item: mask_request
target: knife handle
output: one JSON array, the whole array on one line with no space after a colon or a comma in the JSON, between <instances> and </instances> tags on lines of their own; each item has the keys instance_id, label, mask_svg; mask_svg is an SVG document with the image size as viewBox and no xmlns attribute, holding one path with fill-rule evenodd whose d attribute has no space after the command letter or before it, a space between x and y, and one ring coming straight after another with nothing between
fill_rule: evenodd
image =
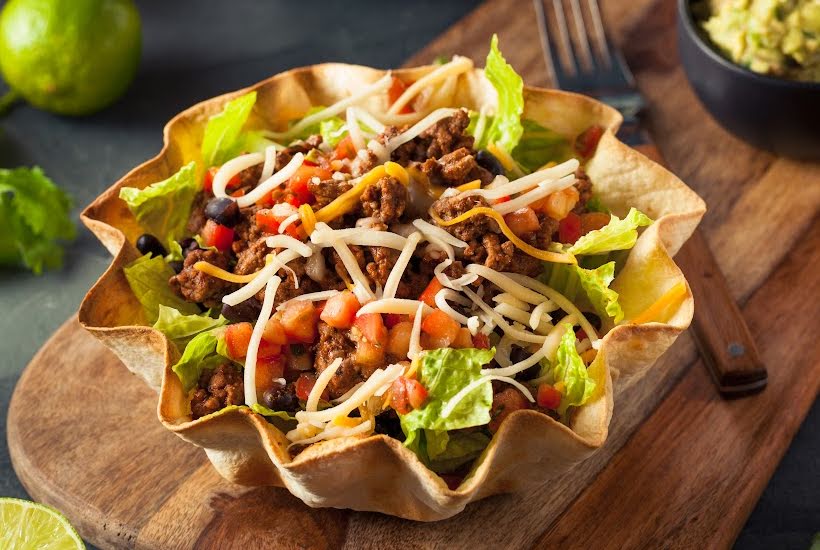
<instances>
[{"instance_id":1,"label":"knife handle","mask_svg":"<svg viewBox=\"0 0 820 550\"><path fill-rule=\"evenodd\" d=\"M727 283L702 233L697 229L676 255L676 261L685 274L695 300L694 322L693 326L695 339L701 355L721 393L728 395L748 394L763 389L767 382L767 373L751 334L739 309L729 291ZM657 148L650 143L634 147L639 151L659 164L666 165Z\"/></svg>"}]
</instances>

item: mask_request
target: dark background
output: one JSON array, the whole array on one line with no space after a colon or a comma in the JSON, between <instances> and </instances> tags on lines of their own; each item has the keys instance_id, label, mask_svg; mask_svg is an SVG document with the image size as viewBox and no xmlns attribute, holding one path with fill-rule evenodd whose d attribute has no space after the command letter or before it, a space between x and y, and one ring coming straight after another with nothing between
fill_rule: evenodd
<instances>
[{"instance_id":1,"label":"dark background","mask_svg":"<svg viewBox=\"0 0 820 550\"><path fill-rule=\"evenodd\" d=\"M137 1L143 21L143 54L139 75L124 98L103 113L82 119L61 118L20 105L0 121L0 168L36 164L75 197L75 219L80 209L131 168L154 155L162 148L162 126L176 113L201 100L248 85L288 68L327 61L342 61L387 68L397 66L480 3L474 0L356 1L326 3L271 1L165 1ZM0 496L28 497L11 469L5 437L5 416L12 390L21 370L48 336L76 310L84 294L111 261L109 255L84 227L75 243L68 248L65 270L37 277L21 271L0 270L0 417L3 437L0 443ZM815 404L737 541L736 548L809 548L813 533L820 530L820 408ZM43 405L59 414L60 404L49 402L47 388L43 388Z\"/></svg>"}]
</instances>

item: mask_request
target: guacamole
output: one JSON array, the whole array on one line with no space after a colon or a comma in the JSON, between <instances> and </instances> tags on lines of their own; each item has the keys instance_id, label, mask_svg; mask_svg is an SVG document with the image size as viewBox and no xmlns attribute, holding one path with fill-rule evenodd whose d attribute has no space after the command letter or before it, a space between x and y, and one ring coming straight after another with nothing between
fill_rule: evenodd
<instances>
[{"instance_id":1,"label":"guacamole","mask_svg":"<svg viewBox=\"0 0 820 550\"><path fill-rule=\"evenodd\" d=\"M736 63L758 73L805 81L820 81L820 0L709 0L708 14L702 25L710 38L726 56Z\"/></svg>"}]
</instances>

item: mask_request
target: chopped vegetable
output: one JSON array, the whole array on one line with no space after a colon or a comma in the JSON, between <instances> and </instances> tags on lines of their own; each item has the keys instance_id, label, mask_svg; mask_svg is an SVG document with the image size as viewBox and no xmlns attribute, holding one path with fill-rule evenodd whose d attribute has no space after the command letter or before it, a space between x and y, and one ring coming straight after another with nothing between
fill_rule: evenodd
<instances>
[{"instance_id":1,"label":"chopped vegetable","mask_svg":"<svg viewBox=\"0 0 820 550\"><path fill-rule=\"evenodd\" d=\"M505 215L504 219L511 231L520 237L528 235L538 230L540 226L538 218L534 210L528 206Z\"/></svg>"},{"instance_id":2,"label":"chopped vegetable","mask_svg":"<svg viewBox=\"0 0 820 550\"><path fill-rule=\"evenodd\" d=\"M498 98L498 104L489 126L482 134L480 142L476 143L476 149L485 149L488 143L494 143L507 152L511 152L516 148L523 133L523 128L520 119L524 109L523 92L523 80L505 60L498 48L498 40L497 35L493 35L485 66L485 75L497 92Z\"/></svg>"},{"instance_id":3,"label":"chopped vegetable","mask_svg":"<svg viewBox=\"0 0 820 550\"><path fill-rule=\"evenodd\" d=\"M228 320L221 316L217 318L210 317L207 313L186 315L174 308L159 304L157 321L153 324L153 328L161 331L179 347L183 348L194 336L202 332L209 331L227 324Z\"/></svg>"},{"instance_id":4,"label":"chopped vegetable","mask_svg":"<svg viewBox=\"0 0 820 550\"><path fill-rule=\"evenodd\" d=\"M321 313L320 318L329 325L335 328L342 329L348 329L352 327L356 318L356 313L361 306L358 300L351 291L346 290L328 299Z\"/></svg>"},{"instance_id":5,"label":"chopped vegetable","mask_svg":"<svg viewBox=\"0 0 820 550\"><path fill-rule=\"evenodd\" d=\"M438 340L437 347L447 347L455 340L458 335L460 327L459 323L454 320L441 310L436 309L423 318L421 330L425 333Z\"/></svg>"},{"instance_id":6,"label":"chopped vegetable","mask_svg":"<svg viewBox=\"0 0 820 550\"><path fill-rule=\"evenodd\" d=\"M229 325L226 330L225 335L225 339L228 355L233 359L240 359L246 356L253 329L251 323L247 322L243 322Z\"/></svg>"},{"instance_id":7,"label":"chopped vegetable","mask_svg":"<svg viewBox=\"0 0 820 550\"><path fill-rule=\"evenodd\" d=\"M201 149L201 155L206 168L216 165L220 165L234 157L241 151L243 144L241 137L242 130L254 106L257 95L255 91L239 97L228 102L220 113L210 117L204 131Z\"/></svg>"},{"instance_id":8,"label":"chopped vegetable","mask_svg":"<svg viewBox=\"0 0 820 550\"><path fill-rule=\"evenodd\" d=\"M580 216L570 211L559 223L558 230L559 237L558 238L559 242L566 244L574 244L582 235L582 225Z\"/></svg>"},{"instance_id":9,"label":"chopped vegetable","mask_svg":"<svg viewBox=\"0 0 820 550\"><path fill-rule=\"evenodd\" d=\"M553 386L546 383L538 385L537 398L537 404L541 407L553 410L557 410L561 402L562 394Z\"/></svg>"},{"instance_id":10,"label":"chopped vegetable","mask_svg":"<svg viewBox=\"0 0 820 550\"><path fill-rule=\"evenodd\" d=\"M387 349L388 354L400 358L406 358L409 350L413 323L406 321L395 324L389 331Z\"/></svg>"},{"instance_id":11,"label":"chopped vegetable","mask_svg":"<svg viewBox=\"0 0 820 550\"><path fill-rule=\"evenodd\" d=\"M204 332L195 336L186 346L182 356L176 364L172 366L172 370L178 377L186 392L191 390L196 384L201 374L205 370L214 368L226 360L216 353L217 343L217 337L210 332Z\"/></svg>"},{"instance_id":12,"label":"chopped vegetable","mask_svg":"<svg viewBox=\"0 0 820 550\"><path fill-rule=\"evenodd\" d=\"M221 251L226 251L230 249L234 239L234 231L232 228L219 224L213 220L208 220L202 230L201 235L204 243L206 247L214 247Z\"/></svg>"},{"instance_id":13,"label":"chopped vegetable","mask_svg":"<svg viewBox=\"0 0 820 550\"><path fill-rule=\"evenodd\" d=\"M615 261L604 264L593 270L584 269L578 266L574 266L581 285L596 313L602 317L611 317L616 324L623 320L624 314L618 300L618 293L608 287L614 279Z\"/></svg>"},{"instance_id":14,"label":"chopped vegetable","mask_svg":"<svg viewBox=\"0 0 820 550\"><path fill-rule=\"evenodd\" d=\"M396 77L392 77L391 85L388 91L388 102L391 106L404 93L408 86L400 79ZM398 112L398 114L408 114L413 112L412 108L409 104L402 107Z\"/></svg>"},{"instance_id":15,"label":"chopped vegetable","mask_svg":"<svg viewBox=\"0 0 820 550\"><path fill-rule=\"evenodd\" d=\"M627 250L633 248L638 236L637 228L650 225L653 221L635 208L631 208L624 220L612 215L611 220L606 226L582 236L569 250L572 254L601 254L616 250Z\"/></svg>"},{"instance_id":16,"label":"chopped vegetable","mask_svg":"<svg viewBox=\"0 0 820 550\"><path fill-rule=\"evenodd\" d=\"M123 272L135 296L141 304L148 320L152 324L156 322L159 316L160 305L164 305L174 309L185 315L195 315L200 313L199 307L195 304L187 301L177 295L168 285L168 280L175 274L163 258L144 255L123 268Z\"/></svg>"},{"instance_id":17,"label":"chopped vegetable","mask_svg":"<svg viewBox=\"0 0 820 550\"><path fill-rule=\"evenodd\" d=\"M419 297L420 301L431 307L436 308L435 297L438 292L444 288L442 284L438 279L439 278L434 277Z\"/></svg>"},{"instance_id":18,"label":"chopped vegetable","mask_svg":"<svg viewBox=\"0 0 820 550\"><path fill-rule=\"evenodd\" d=\"M309 344L314 342L317 336L317 322L318 316L315 306L310 301L295 301L288 304L282 312L281 317L281 322L288 338L292 342Z\"/></svg>"}]
</instances>

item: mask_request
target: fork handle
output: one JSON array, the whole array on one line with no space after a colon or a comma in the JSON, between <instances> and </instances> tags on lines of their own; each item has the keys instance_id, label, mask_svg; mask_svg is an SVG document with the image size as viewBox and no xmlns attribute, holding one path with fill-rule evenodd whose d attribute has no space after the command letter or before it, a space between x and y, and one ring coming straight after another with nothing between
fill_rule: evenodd
<instances>
[{"instance_id":1,"label":"fork handle","mask_svg":"<svg viewBox=\"0 0 820 550\"><path fill-rule=\"evenodd\" d=\"M750 393L763 389L767 382L767 373L750 332L736 303L730 294L727 283L702 233L697 228L690 238L679 251L676 260L684 273L694 296L696 306L694 314L694 336L701 355L721 393L725 395L734 395ZM654 144L642 144L634 148L659 164L666 165Z\"/></svg>"}]
</instances>

